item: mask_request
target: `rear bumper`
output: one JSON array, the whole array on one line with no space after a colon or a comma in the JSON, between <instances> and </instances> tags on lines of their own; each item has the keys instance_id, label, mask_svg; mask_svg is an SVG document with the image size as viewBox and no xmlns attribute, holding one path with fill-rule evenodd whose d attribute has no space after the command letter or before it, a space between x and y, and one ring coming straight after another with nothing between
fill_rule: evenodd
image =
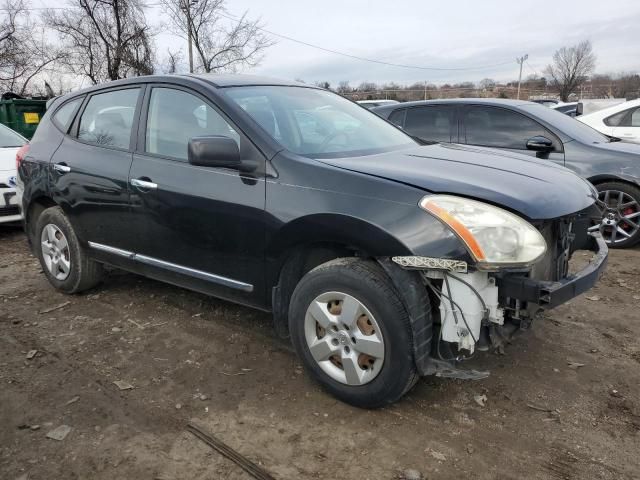
<instances>
[{"instance_id":1,"label":"rear bumper","mask_svg":"<svg viewBox=\"0 0 640 480\"><path fill-rule=\"evenodd\" d=\"M559 281L538 281L526 277L506 276L497 280L501 296L507 297L530 303L536 304L545 309L550 309L562 304L592 288L597 282L605 270L608 258L608 248L605 241L599 233L594 233L587 248L596 253L588 265L580 271Z\"/></svg>"}]
</instances>

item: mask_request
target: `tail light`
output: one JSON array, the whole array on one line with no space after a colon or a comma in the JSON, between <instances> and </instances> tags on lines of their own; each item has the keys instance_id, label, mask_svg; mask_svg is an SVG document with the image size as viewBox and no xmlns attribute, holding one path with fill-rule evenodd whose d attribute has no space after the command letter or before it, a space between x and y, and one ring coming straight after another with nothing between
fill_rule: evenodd
<instances>
[{"instance_id":1,"label":"tail light","mask_svg":"<svg viewBox=\"0 0 640 480\"><path fill-rule=\"evenodd\" d=\"M21 163L23 161L27 154L29 149L29 144L27 143L22 146L16 153L16 170L18 170Z\"/></svg>"}]
</instances>

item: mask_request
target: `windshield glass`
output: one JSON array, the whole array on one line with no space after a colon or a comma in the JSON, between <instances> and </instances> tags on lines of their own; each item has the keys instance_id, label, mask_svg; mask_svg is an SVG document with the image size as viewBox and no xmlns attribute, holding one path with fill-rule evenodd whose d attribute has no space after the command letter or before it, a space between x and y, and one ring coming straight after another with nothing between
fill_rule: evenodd
<instances>
[{"instance_id":1,"label":"windshield glass","mask_svg":"<svg viewBox=\"0 0 640 480\"><path fill-rule=\"evenodd\" d=\"M27 143L27 140L9 128L3 125L0 125L0 148L15 147L20 147L26 143Z\"/></svg>"},{"instance_id":2,"label":"windshield glass","mask_svg":"<svg viewBox=\"0 0 640 480\"><path fill-rule=\"evenodd\" d=\"M553 109L537 104L521 106L523 109L561 131L563 133L571 138L584 143L609 143L611 139L587 125L565 114Z\"/></svg>"},{"instance_id":3,"label":"windshield glass","mask_svg":"<svg viewBox=\"0 0 640 480\"><path fill-rule=\"evenodd\" d=\"M282 146L294 153L315 158L332 158L346 156L366 155L403 148L417 144L411 138L376 115L336 94L322 90L302 87L278 86L249 86L228 88L224 91Z\"/></svg>"}]
</instances>

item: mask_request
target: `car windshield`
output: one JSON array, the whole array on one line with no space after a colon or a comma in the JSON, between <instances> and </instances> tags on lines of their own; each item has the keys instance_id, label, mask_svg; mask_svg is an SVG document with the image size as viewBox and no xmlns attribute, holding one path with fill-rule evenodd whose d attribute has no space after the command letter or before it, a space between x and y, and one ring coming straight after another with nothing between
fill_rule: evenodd
<instances>
[{"instance_id":1,"label":"car windshield","mask_svg":"<svg viewBox=\"0 0 640 480\"><path fill-rule=\"evenodd\" d=\"M569 137L584 143L610 143L610 138L604 135L587 125L559 111L537 104L523 106L522 108L543 121L556 128Z\"/></svg>"},{"instance_id":2,"label":"car windshield","mask_svg":"<svg viewBox=\"0 0 640 480\"><path fill-rule=\"evenodd\" d=\"M9 128L3 125L0 125L0 148L19 147L27 143L27 140Z\"/></svg>"},{"instance_id":3,"label":"car windshield","mask_svg":"<svg viewBox=\"0 0 640 480\"><path fill-rule=\"evenodd\" d=\"M351 156L367 155L404 148L417 144L410 137L375 114L336 94L322 90L312 88L283 86L249 86L228 88L224 91L259 124L272 137L284 147L294 153L315 158L332 158Z\"/></svg>"}]
</instances>

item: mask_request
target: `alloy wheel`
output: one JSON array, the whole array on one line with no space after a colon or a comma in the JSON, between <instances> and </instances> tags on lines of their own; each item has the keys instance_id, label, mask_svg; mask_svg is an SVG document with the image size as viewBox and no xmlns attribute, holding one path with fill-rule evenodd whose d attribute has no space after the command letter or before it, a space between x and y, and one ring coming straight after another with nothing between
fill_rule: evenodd
<instances>
[{"instance_id":1,"label":"alloy wheel","mask_svg":"<svg viewBox=\"0 0 640 480\"><path fill-rule=\"evenodd\" d=\"M41 246L43 259L48 270L57 280L63 281L69 276L71 269L70 253L68 241L63 232L55 224L47 224L42 231L41 236Z\"/></svg>"},{"instance_id":2,"label":"alloy wheel","mask_svg":"<svg viewBox=\"0 0 640 480\"><path fill-rule=\"evenodd\" d=\"M357 386L369 383L380 373L384 361L385 351L384 339L379 325L374 317L364 304L350 295L339 292L326 292L315 298L308 307L305 318L305 337L309 351L322 370L333 379L344 384Z\"/></svg>"},{"instance_id":3,"label":"alloy wheel","mask_svg":"<svg viewBox=\"0 0 640 480\"><path fill-rule=\"evenodd\" d=\"M588 230L592 232L599 231L605 240L610 245L615 245L627 240L636 234L640 229L640 205L637 200L625 192L614 190L604 190L599 193L599 198L605 205L605 210L601 223L593 226Z\"/></svg>"}]
</instances>

